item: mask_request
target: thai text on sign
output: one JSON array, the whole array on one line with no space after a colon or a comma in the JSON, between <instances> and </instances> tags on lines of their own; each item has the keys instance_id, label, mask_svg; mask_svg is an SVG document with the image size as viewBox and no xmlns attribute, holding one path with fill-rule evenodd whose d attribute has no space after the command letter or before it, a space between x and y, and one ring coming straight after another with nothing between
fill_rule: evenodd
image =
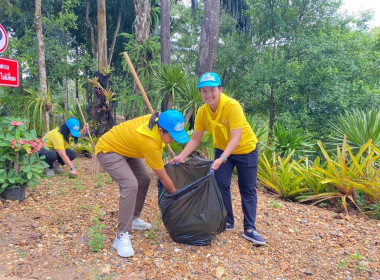
<instances>
[{"instance_id":1,"label":"thai text on sign","mask_svg":"<svg viewBox=\"0 0 380 280\"><path fill-rule=\"evenodd\" d=\"M16 60L5 58L1 58L0 56L0 86L18 87L19 85L19 78L18 61Z\"/></svg>"}]
</instances>

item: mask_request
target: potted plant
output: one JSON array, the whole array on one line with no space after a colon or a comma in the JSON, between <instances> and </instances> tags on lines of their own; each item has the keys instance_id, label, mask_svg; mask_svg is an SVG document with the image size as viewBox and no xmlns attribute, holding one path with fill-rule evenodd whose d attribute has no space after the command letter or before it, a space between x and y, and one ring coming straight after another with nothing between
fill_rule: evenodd
<instances>
[{"instance_id":1,"label":"potted plant","mask_svg":"<svg viewBox=\"0 0 380 280\"><path fill-rule=\"evenodd\" d=\"M0 120L0 194L6 199L23 201L25 197L25 189L27 185L30 189L39 184L38 180L44 172L44 168L48 165L38 155L38 151L44 146L44 142L38 138L35 130L29 130L25 124L25 121L19 119L7 117L2 117Z\"/></svg>"}]
</instances>

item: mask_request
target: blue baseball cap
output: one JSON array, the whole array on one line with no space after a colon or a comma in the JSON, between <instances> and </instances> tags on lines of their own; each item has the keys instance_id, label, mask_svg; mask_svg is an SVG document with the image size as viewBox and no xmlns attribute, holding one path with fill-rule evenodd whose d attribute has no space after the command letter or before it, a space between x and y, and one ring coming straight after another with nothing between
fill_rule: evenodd
<instances>
[{"instance_id":1,"label":"blue baseball cap","mask_svg":"<svg viewBox=\"0 0 380 280\"><path fill-rule=\"evenodd\" d=\"M73 137L80 137L80 123L77 119L73 118L69 118L66 122L66 126L70 129L70 132Z\"/></svg>"},{"instance_id":2,"label":"blue baseball cap","mask_svg":"<svg viewBox=\"0 0 380 280\"><path fill-rule=\"evenodd\" d=\"M221 81L219 75L216 73L206 72L208 73L203 74L199 79L197 88L206 87L216 87L221 86Z\"/></svg>"},{"instance_id":3,"label":"blue baseball cap","mask_svg":"<svg viewBox=\"0 0 380 280\"><path fill-rule=\"evenodd\" d=\"M187 133L184 128L184 117L179 111L175 110L168 110L164 112L162 112L159 116L158 123L160 127L166 130L175 141L181 144L185 143L189 141L189 137Z\"/></svg>"}]
</instances>

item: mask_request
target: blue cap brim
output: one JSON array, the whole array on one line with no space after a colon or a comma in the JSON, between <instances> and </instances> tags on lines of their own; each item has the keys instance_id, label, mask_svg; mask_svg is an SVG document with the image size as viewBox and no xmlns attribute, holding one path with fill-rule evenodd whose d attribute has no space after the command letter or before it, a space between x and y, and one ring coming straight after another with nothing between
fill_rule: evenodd
<instances>
[{"instance_id":1,"label":"blue cap brim","mask_svg":"<svg viewBox=\"0 0 380 280\"><path fill-rule=\"evenodd\" d=\"M80 137L80 132L81 131L77 130L70 129L70 132L73 137Z\"/></svg>"},{"instance_id":2,"label":"blue cap brim","mask_svg":"<svg viewBox=\"0 0 380 280\"><path fill-rule=\"evenodd\" d=\"M177 142L181 144L185 143L189 141L189 137L186 131L184 130L178 132L177 131L173 132L169 132L170 136Z\"/></svg>"},{"instance_id":3,"label":"blue cap brim","mask_svg":"<svg viewBox=\"0 0 380 280\"><path fill-rule=\"evenodd\" d=\"M197 87L197 88L204 87L217 87L221 85L217 82L213 81L205 81L207 82L200 83Z\"/></svg>"}]
</instances>

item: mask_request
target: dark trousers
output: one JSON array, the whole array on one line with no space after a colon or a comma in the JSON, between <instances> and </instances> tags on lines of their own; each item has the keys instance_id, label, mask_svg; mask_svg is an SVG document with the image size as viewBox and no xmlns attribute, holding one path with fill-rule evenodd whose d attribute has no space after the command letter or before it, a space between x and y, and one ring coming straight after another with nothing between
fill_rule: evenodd
<instances>
[{"instance_id":1,"label":"dark trousers","mask_svg":"<svg viewBox=\"0 0 380 280\"><path fill-rule=\"evenodd\" d=\"M64 165L64 163L62 159L59 155L55 150L49 150L42 148L38 153L39 156L45 156L45 157L44 161L48 164L51 169L53 168L53 164L56 160L57 161L62 165ZM76 158L76 154L75 151L68 149L65 150L67 156L69 157L70 161L74 160Z\"/></svg>"},{"instance_id":2,"label":"dark trousers","mask_svg":"<svg viewBox=\"0 0 380 280\"><path fill-rule=\"evenodd\" d=\"M244 213L244 230L252 229L256 230L255 223L256 218L257 202L256 184L257 182L258 155L257 148L248 154L236 155L230 155L225 163L222 164L214 174L223 198L224 204L227 211L227 224L234 224L234 219L232 205L230 184L231 185L232 174L235 167L236 166L238 177L238 183L241 197L243 213ZM215 149L215 159L220 157L223 151L219 149Z\"/></svg>"}]
</instances>

